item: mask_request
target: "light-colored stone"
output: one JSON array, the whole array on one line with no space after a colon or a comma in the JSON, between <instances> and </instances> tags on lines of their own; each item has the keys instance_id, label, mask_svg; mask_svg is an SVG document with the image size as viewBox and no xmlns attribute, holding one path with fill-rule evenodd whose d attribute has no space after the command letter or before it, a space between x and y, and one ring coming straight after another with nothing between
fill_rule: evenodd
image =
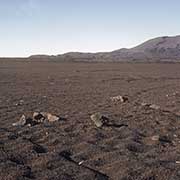
<instances>
[{"instance_id":1,"label":"light-colored stone","mask_svg":"<svg viewBox=\"0 0 180 180\"><path fill-rule=\"evenodd\" d=\"M119 96L115 96L110 98L112 100L110 101L117 102L123 102L121 103L128 101L128 98L124 96L118 95Z\"/></svg>"},{"instance_id":2,"label":"light-colored stone","mask_svg":"<svg viewBox=\"0 0 180 180\"><path fill-rule=\"evenodd\" d=\"M50 122L54 122L59 120L59 117L55 115L53 115L49 113L47 113L47 120Z\"/></svg>"},{"instance_id":3,"label":"light-colored stone","mask_svg":"<svg viewBox=\"0 0 180 180\"><path fill-rule=\"evenodd\" d=\"M35 112L33 113L33 117L36 121L43 122L44 120L48 120L50 122L54 122L59 120L61 118L58 116L54 115L50 113L44 112Z\"/></svg>"},{"instance_id":4,"label":"light-colored stone","mask_svg":"<svg viewBox=\"0 0 180 180\"><path fill-rule=\"evenodd\" d=\"M19 106L23 105L24 101L25 100L20 100L19 102L14 105Z\"/></svg>"},{"instance_id":5,"label":"light-colored stone","mask_svg":"<svg viewBox=\"0 0 180 180\"><path fill-rule=\"evenodd\" d=\"M79 162L78 165L81 165L85 162L83 160Z\"/></svg>"},{"instance_id":6,"label":"light-colored stone","mask_svg":"<svg viewBox=\"0 0 180 180\"><path fill-rule=\"evenodd\" d=\"M14 126L24 126L26 123L26 119L25 115L22 115L19 121L18 122L11 124Z\"/></svg>"},{"instance_id":7,"label":"light-colored stone","mask_svg":"<svg viewBox=\"0 0 180 180\"><path fill-rule=\"evenodd\" d=\"M160 140L159 139L159 135L155 135L151 137L151 140L156 141Z\"/></svg>"},{"instance_id":8,"label":"light-colored stone","mask_svg":"<svg viewBox=\"0 0 180 180\"><path fill-rule=\"evenodd\" d=\"M47 118L42 114L44 113L38 112L34 112L33 115L33 120L39 123L41 123Z\"/></svg>"},{"instance_id":9,"label":"light-colored stone","mask_svg":"<svg viewBox=\"0 0 180 180\"><path fill-rule=\"evenodd\" d=\"M155 145L159 143L159 135L153 135L155 136L151 136L143 138L143 143L150 146Z\"/></svg>"},{"instance_id":10,"label":"light-colored stone","mask_svg":"<svg viewBox=\"0 0 180 180\"><path fill-rule=\"evenodd\" d=\"M105 121L105 115L104 117L101 113L97 112L99 113L92 114L90 117L91 119L97 127L102 127L104 125Z\"/></svg>"},{"instance_id":11,"label":"light-colored stone","mask_svg":"<svg viewBox=\"0 0 180 180\"><path fill-rule=\"evenodd\" d=\"M141 106L144 106L149 107L151 104L144 102L143 103L142 101Z\"/></svg>"},{"instance_id":12,"label":"light-colored stone","mask_svg":"<svg viewBox=\"0 0 180 180\"><path fill-rule=\"evenodd\" d=\"M38 117L39 112L35 112L33 113L33 117L34 119L37 115Z\"/></svg>"},{"instance_id":13,"label":"light-colored stone","mask_svg":"<svg viewBox=\"0 0 180 180\"><path fill-rule=\"evenodd\" d=\"M151 104L149 107L152 109L157 110L161 109L159 108L161 107L155 104Z\"/></svg>"}]
</instances>

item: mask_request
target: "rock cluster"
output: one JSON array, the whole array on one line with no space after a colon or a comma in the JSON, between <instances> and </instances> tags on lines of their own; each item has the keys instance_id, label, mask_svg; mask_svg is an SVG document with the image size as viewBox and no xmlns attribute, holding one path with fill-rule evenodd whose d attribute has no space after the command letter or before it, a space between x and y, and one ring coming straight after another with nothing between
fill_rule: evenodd
<instances>
[{"instance_id":1,"label":"rock cluster","mask_svg":"<svg viewBox=\"0 0 180 180\"><path fill-rule=\"evenodd\" d=\"M23 114L19 120L18 122L11 124L14 126L23 126L27 125L29 126L33 126L37 124L43 123L45 121L52 122L59 121L60 119L60 117L56 115L50 114L52 113L42 112L34 112L32 116L32 119L31 117L27 117Z\"/></svg>"},{"instance_id":2,"label":"rock cluster","mask_svg":"<svg viewBox=\"0 0 180 180\"><path fill-rule=\"evenodd\" d=\"M119 95L117 96L115 96L110 98L111 100L112 101L116 103L118 102L122 102L123 103L128 101L128 97Z\"/></svg>"}]
</instances>

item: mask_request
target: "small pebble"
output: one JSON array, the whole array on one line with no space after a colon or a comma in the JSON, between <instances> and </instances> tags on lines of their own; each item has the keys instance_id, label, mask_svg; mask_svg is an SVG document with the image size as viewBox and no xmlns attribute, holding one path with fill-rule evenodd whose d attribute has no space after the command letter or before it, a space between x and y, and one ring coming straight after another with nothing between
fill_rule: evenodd
<instances>
[{"instance_id":1,"label":"small pebble","mask_svg":"<svg viewBox=\"0 0 180 180\"><path fill-rule=\"evenodd\" d=\"M82 165L84 162L85 161L80 161L78 164L78 165Z\"/></svg>"},{"instance_id":2,"label":"small pebble","mask_svg":"<svg viewBox=\"0 0 180 180\"><path fill-rule=\"evenodd\" d=\"M160 140L159 139L159 135L154 135L156 136L152 136L151 139L151 140L156 141Z\"/></svg>"}]
</instances>

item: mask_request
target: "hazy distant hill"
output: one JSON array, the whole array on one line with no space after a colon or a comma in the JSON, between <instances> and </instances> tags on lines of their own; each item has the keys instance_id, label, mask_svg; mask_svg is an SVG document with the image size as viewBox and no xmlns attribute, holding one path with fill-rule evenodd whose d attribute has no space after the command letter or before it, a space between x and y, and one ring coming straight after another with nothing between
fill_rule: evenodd
<instances>
[{"instance_id":1,"label":"hazy distant hill","mask_svg":"<svg viewBox=\"0 0 180 180\"><path fill-rule=\"evenodd\" d=\"M48 58L60 60L65 61L83 61L87 62L96 61L104 61L108 62L119 61L180 61L180 36L170 37L165 36L167 37L160 37L153 39L147 41L133 48L129 49L125 49L125 48L110 52L92 53L88 53L72 52L60 55L55 56L39 55L32 56L30 57L34 59L39 58L43 59L44 58L48 59Z\"/></svg>"}]
</instances>

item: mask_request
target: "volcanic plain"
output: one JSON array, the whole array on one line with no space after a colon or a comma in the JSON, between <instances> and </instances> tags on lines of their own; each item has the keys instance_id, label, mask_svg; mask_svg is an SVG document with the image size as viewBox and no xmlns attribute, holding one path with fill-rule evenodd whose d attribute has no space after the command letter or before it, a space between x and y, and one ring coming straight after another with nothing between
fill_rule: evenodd
<instances>
[{"instance_id":1,"label":"volcanic plain","mask_svg":"<svg viewBox=\"0 0 180 180\"><path fill-rule=\"evenodd\" d=\"M174 63L69 63L54 61L7 60L0 59L0 180L26 180L30 179L49 180L154 180L180 180L180 63ZM48 112L60 116L60 121L39 123L33 126L13 126L13 123L18 122L22 115L31 117L34 112ZM100 113L107 117L109 122L109 126L96 127L90 116L95 113ZM128 100L124 102L118 101L112 101L112 98L119 96L126 97Z\"/></svg>"}]
</instances>

